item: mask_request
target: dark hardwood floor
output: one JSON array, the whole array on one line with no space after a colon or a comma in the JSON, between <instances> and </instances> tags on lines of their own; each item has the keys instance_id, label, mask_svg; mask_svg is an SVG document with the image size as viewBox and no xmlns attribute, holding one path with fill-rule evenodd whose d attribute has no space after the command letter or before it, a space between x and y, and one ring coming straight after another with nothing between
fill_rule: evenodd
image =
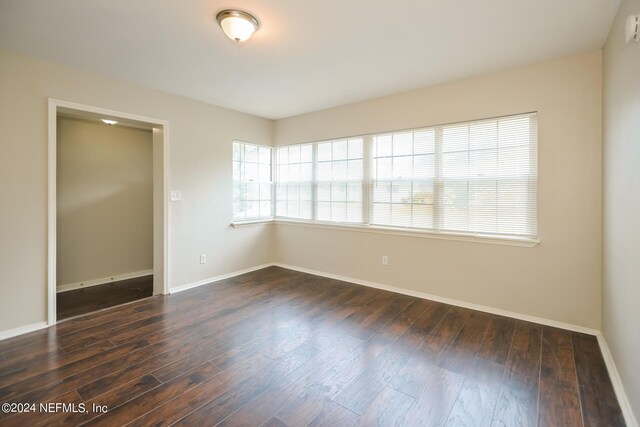
<instances>
[{"instance_id":1,"label":"dark hardwood floor","mask_svg":"<svg viewBox=\"0 0 640 427\"><path fill-rule=\"evenodd\" d=\"M57 319L61 320L134 301L152 296L153 294L153 275L143 277L125 280L64 292L58 293L56 298L57 304Z\"/></svg>"},{"instance_id":2,"label":"dark hardwood floor","mask_svg":"<svg viewBox=\"0 0 640 427\"><path fill-rule=\"evenodd\" d=\"M166 297L159 296L63 322L49 329L0 342L0 401L18 403L85 403L87 412L47 412L0 414L1 425L89 425L272 426L533 426L623 426L624 422L595 337L525 322L278 268L272 267ZM93 404L108 407L107 413L94 412Z\"/></svg>"}]
</instances>

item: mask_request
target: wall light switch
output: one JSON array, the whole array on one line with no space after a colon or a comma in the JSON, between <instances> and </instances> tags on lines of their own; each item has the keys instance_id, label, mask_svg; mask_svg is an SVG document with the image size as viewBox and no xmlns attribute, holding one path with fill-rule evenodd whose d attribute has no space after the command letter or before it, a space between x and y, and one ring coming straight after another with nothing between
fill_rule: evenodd
<instances>
[{"instance_id":1,"label":"wall light switch","mask_svg":"<svg viewBox=\"0 0 640 427\"><path fill-rule=\"evenodd\" d=\"M170 199L172 202L181 201L182 197L182 194L180 190L175 190L170 192Z\"/></svg>"}]
</instances>

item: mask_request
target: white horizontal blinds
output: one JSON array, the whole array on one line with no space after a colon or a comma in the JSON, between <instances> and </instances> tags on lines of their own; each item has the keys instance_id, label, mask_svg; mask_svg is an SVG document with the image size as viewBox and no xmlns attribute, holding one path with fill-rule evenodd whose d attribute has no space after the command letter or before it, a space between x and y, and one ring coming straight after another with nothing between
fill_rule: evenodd
<instances>
[{"instance_id":1,"label":"white horizontal blinds","mask_svg":"<svg viewBox=\"0 0 640 427\"><path fill-rule=\"evenodd\" d=\"M309 144L276 148L276 156L276 217L282 217L308 219L312 219L313 172L313 146Z\"/></svg>"},{"instance_id":2,"label":"white horizontal blinds","mask_svg":"<svg viewBox=\"0 0 640 427\"><path fill-rule=\"evenodd\" d=\"M500 234L533 237L537 235L536 222L537 143L535 115L531 114L447 126L443 126L441 131L442 171L442 218L438 228L444 231L467 232L482 234Z\"/></svg>"},{"instance_id":3,"label":"white horizontal blinds","mask_svg":"<svg viewBox=\"0 0 640 427\"><path fill-rule=\"evenodd\" d=\"M233 220L245 220L267 218L272 217L272 181L271 158L271 149L241 142L233 142Z\"/></svg>"},{"instance_id":4,"label":"white horizontal blinds","mask_svg":"<svg viewBox=\"0 0 640 427\"><path fill-rule=\"evenodd\" d=\"M362 192L363 176L363 138L354 138L341 140L321 142L317 144L316 181L317 185L316 200L316 220L356 223L363 223L363 196Z\"/></svg>"},{"instance_id":5,"label":"white horizontal blinds","mask_svg":"<svg viewBox=\"0 0 640 427\"><path fill-rule=\"evenodd\" d=\"M434 128L388 134L378 135L373 138L371 175L372 181L370 223L376 225L433 229L434 225L435 146L436 134Z\"/></svg>"}]
</instances>

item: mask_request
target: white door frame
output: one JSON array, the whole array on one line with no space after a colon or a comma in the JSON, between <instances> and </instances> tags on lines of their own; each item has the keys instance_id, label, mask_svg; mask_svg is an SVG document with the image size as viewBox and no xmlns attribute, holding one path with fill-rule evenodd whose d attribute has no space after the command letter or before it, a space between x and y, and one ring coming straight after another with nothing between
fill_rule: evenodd
<instances>
[{"instance_id":1,"label":"white door frame","mask_svg":"<svg viewBox=\"0 0 640 427\"><path fill-rule=\"evenodd\" d=\"M48 157L47 258L47 317L49 326L55 325L57 321L56 310L56 265L57 193L57 116L60 109L75 110L81 113L90 113L136 121L151 125L153 129L153 170L154 182L153 186L154 200L154 263L153 267L154 275L154 294L169 294L168 280L169 276L169 203L168 199L169 177L169 121L140 116L133 114L49 98L48 103Z\"/></svg>"}]
</instances>

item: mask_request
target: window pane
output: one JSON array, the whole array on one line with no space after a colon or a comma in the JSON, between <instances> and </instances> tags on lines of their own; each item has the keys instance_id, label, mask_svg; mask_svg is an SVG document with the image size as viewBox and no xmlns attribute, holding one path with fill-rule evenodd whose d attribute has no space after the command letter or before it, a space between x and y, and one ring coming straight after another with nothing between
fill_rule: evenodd
<instances>
[{"instance_id":1,"label":"window pane","mask_svg":"<svg viewBox=\"0 0 640 427\"><path fill-rule=\"evenodd\" d=\"M412 226L420 228L433 228L433 206L429 205L412 205Z\"/></svg>"},{"instance_id":2,"label":"window pane","mask_svg":"<svg viewBox=\"0 0 640 427\"><path fill-rule=\"evenodd\" d=\"M263 164L270 165L271 163L271 150L267 148L263 147L259 147L259 162Z\"/></svg>"},{"instance_id":3,"label":"window pane","mask_svg":"<svg viewBox=\"0 0 640 427\"><path fill-rule=\"evenodd\" d=\"M347 204L344 202L332 202L331 207L331 221L338 221L342 222L346 221L347 217L346 212L346 208Z\"/></svg>"},{"instance_id":4,"label":"window pane","mask_svg":"<svg viewBox=\"0 0 640 427\"><path fill-rule=\"evenodd\" d=\"M328 161L332 159L331 147L331 143L321 143L319 144L318 145L318 161Z\"/></svg>"},{"instance_id":5,"label":"window pane","mask_svg":"<svg viewBox=\"0 0 640 427\"><path fill-rule=\"evenodd\" d=\"M311 201L312 199L312 185L310 184L301 184L299 189L300 199L302 201Z\"/></svg>"},{"instance_id":6,"label":"window pane","mask_svg":"<svg viewBox=\"0 0 640 427\"><path fill-rule=\"evenodd\" d=\"M331 201L331 184L329 183L319 183L317 187L318 187L317 197L318 201Z\"/></svg>"},{"instance_id":7,"label":"window pane","mask_svg":"<svg viewBox=\"0 0 640 427\"><path fill-rule=\"evenodd\" d=\"M374 224L387 225L391 225L391 205L387 204L373 203L372 222Z\"/></svg>"},{"instance_id":8,"label":"window pane","mask_svg":"<svg viewBox=\"0 0 640 427\"><path fill-rule=\"evenodd\" d=\"M401 182L403 183L394 183L392 186L392 203L411 203L411 183Z\"/></svg>"},{"instance_id":9,"label":"window pane","mask_svg":"<svg viewBox=\"0 0 640 427\"><path fill-rule=\"evenodd\" d=\"M348 142L345 140L341 141L337 141L333 143L333 147L332 160L346 160L348 155Z\"/></svg>"},{"instance_id":10,"label":"window pane","mask_svg":"<svg viewBox=\"0 0 640 427\"><path fill-rule=\"evenodd\" d=\"M346 180L348 175L347 172L347 166L348 162L345 160L346 161L341 161L333 162L332 169L332 180L336 181L337 180L339 181Z\"/></svg>"},{"instance_id":11,"label":"window pane","mask_svg":"<svg viewBox=\"0 0 640 427\"><path fill-rule=\"evenodd\" d=\"M422 182L414 181L412 187L412 195L411 202L414 204L430 204L430 205L434 203L433 192L433 184L430 182Z\"/></svg>"},{"instance_id":12,"label":"window pane","mask_svg":"<svg viewBox=\"0 0 640 427\"><path fill-rule=\"evenodd\" d=\"M303 219L311 219L312 217L312 202L310 201L301 201L299 207L299 217Z\"/></svg>"},{"instance_id":13,"label":"window pane","mask_svg":"<svg viewBox=\"0 0 640 427\"><path fill-rule=\"evenodd\" d=\"M435 172L434 157L433 153L428 155L416 155L413 159L413 178L421 179L422 178L431 178L435 177Z\"/></svg>"},{"instance_id":14,"label":"window pane","mask_svg":"<svg viewBox=\"0 0 640 427\"><path fill-rule=\"evenodd\" d=\"M233 160L236 161L240 161L241 159L241 153L242 147L240 143L234 142L233 145Z\"/></svg>"},{"instance_id":15,"label":"window pane","mask_svg":"<svg viewBox=\"0 0 640 427\"><path fill-rule=\"evenodd\" d=\"M391 183L387 182L378 182L374 183L373 190L373 202L380 202L391 203Z\"/></svg>"},{"instance_id":16,"label":"window pane","mask_svg":"<svg viewBox=\"0 0 640 427\"><path fill-rule=\"evenodd\" d=\"M411 225L412 219L412 206L409 204L392 204L391 211L391 216L393 225L402 226L407 227Z\"/></svg>"},{"instance_id":17,"label":"window pane","mask_svg":"<svg viewBox=\"0 0 640 427\"><path fill-rule=\"evenodd\" d=\"M348 145L348 159L361 159L363 156L363 139L355 139L349 140Z\"/></svg>"},{"instance_id":18,"label":"window pane","mask_svg":"<svg viewBox=\"0 0 640 427\"><path fill-rule=\"evenodd\" d=\"M383 136L378 136L376 139L376 149L375 156L380 157L392 156L392 135L385 135Z\"/></svg>"},{"instance_id":19,"label":"window pane","mask_svg":"<svg viewBox=\"0 0 640 427\"><path fill-rule=\"evenodd\" d=\"M448 178L454 178L467 177L469 173L469 151L464 151L460 152L443 153L443 177Z\"/></svg>"},{"instance_id":20,"label":"window pane","mask_svg":"<svg viewBox=\"0 0 640 427\"><path fill-rule=\"evenodd\" d=\"M444 127L443 132L442 142L443 152L448 153L446 152L466 151L469 149L468 138L468 126L456 126L452 127Z\"/></svg>"},{"instance_id":21,"label":"window pane","mask_svg":"<svg viewBox=\"0 0 640 427\"><path fill-rule=\"evenodd\" d=\"M233 180L236 181L241 179L241 163L238 161L234 161L233 164Z\"/></svg>"},{"instance_id":22,"label":"window pane","mask_svg":"<svg viewBox=\"0 0 640 427\"><path fill-rule=\"evenodd\" d=\"M310 163L304 163L300 165L300 180L303 181L312 181L312 164Z\"/></svg>"},{"instance_id":23,"label":"window pane","mask_svg":"<svg viewBox=\"0 0 640 427\"><path fill-rule=\"evenodd\" d=\"M435 130L424 130L415 132L414 133L414 154L430 154L435 152Z\"/></svg>"},{"instance_id":24,"label":"window pane","mask_svg":"<svg viewBox=\"0 0 640 427\"><path fill-rule=\"evenodd\" d=\"M290 147L289 148L289 163L299 163L300 161L300 147L298 146L292 146Z\"/></svg>"},{"instance_id":25,"label":"window pane","mask_svg":"<svg viewBox=\"0 0 640 427\"><path fill-rule=\"evenodd\" d=\"M499 121L498 128L498 147L508 147L518 145L529 145L530 139L530 119L526 117L503 119Z\"/></svg>"},{"instance_id":26,"label":"window pane","mask_svg":"<svg viewBox=\"0 0 640 427\"><path fill-rule=\"evenodd\" d=\"M294 181L296 182L300 181L301 176L300 172L301 168L300 169L300 164L290 164L289 167L288 175L290 181Z\"/></svg>"},{"instance_id":27,"label":"window pane","mask_svg":"<svg viewBox=\"0 0 640 427\"><path fill-rule=\"evenodd\" d=\"M347 206L347 221L350 222L362 222L362 204L360 203L348 203Z\"/></svg>"},{"instance_id":28,"label":"window pane","mask_svg":"<svg viewBox=\"0 0 640 427\"><path fill-rule=\"evenodd\" d=\"M278 162L281 166L282 165L288 164L288 147L283 147L285 148L278 148L277 150Z\"/></svg>"},{"instance_id":29,"label":"window pane","mask_svg":"<svg viewBox=\"0 0 640 427\"><path fill-rule=\"evenodd\" d=\"M319 181L330 181L331 179L331 163L329 162L321 162L323 163L318 163L317 168L317 176Z\"/></svg>"},{"instance_id":30,"label":"window pane","mask_svg":"<svg viewBox=\"0 0 640 427\"><path fill-rule=\"evenodd\" d=\"M324 220L328 221L331 220L331 203L329 202L318 202L317 205L317 216L319 220Z\"/></svg>"},{"instance_id":31,"label":"window pane","mask_svg":"<svg viewBox=\"0 0 640 427\"><path fill-rule=\"evenodd\" d=\"M392 176L392 158L379 158L376 162L377 167L376 168L375 175L376 179L390 179Z\"/></svg>"},{"instance_id":32,"label":"window pane","mask_svg":"<svg viewBox=\"0 0 640 427\"><path fill-rule=\"evenodd\" d=\"M497 148L498 127L497 122L492 121L490 122L486 122L470 125L469 135L470 141L470 149L473 150Z\"/></svg>"},{"instance_id":33,"label":"window pane","mask_svg":"<svg viewBox=\"0 0 640 427\"><path fill-rule=\"evenodd\" d=\"M346 202L347 198L346 183L333 183L331 186L331 200L335 202L336 201L342 201Z\"/></svg>"},{"instance_id":34,"label":"window pane","mask_svg":"<svg viewBox=\"0 0 640 427\"><path fill-rule=\"evenodd\" d=\"M412 177L413 157L411 156L405 156L401 157L393 157L393 178L409 179Z\"/></svg>"},{"instance_id":35,"label":"window pane","mask_svg":"<svg viewBox=\"0 0 640 427\"><path fill-rule=\"evenodd\" d=\"M358 202L362 201L362 183L360 182L350 182L347 186L347 200L351 201L352 202Z\"/></svg>"},{"instance_id":36,"label":"window pane","mask_svg":"<svg viewBox=\"0 0 640 427\"><path fill-rule=\"evenodd\" d=\"M349 160L348 163L347 180L363 180L363 160Z\"/></svg>"},{"instance_id":37,"label":"window pane","mask_svg":"<svg viewBox=\"0 0 640 427\"><path fill-rule=\"evenodd\" d=\"M271 177L271 166L267 164L261 164L258 166L259 170L259 175L258 180L261 182L266 182L270 181Z\"/></svg>"},{"instance_id":38,"label":"window pane","mask_svg":"<svg viewBox=\"0 0 640 427\"><path fill-rule=\"evenodd\" d=\"M412 133L404 133L400 134L393 134L393 156L401 156L410 155L413 153L412 138Z\"/></svg>"},{"instance_id":39,"label":"window pane","mask_svg":"<svg viewBox=\"0 0 640 427\"><path fill-rule=\"evenodd\" d=\"M301 147L301 151L300 158L301 162L312 162L312 145L304 145Z\"/></svg>"},{"instance_id":40,"label":"window pane","mask_svg":"<svg viewBox=\"0 0 640 427\"><path fill-rule=\"evenodd\" d=\"M246 162L250 162L257 163L258 161L258 153L259 147L249 144L244 144L245 150L245 156L244 161Z\"/></svg>"}]
</instances>

